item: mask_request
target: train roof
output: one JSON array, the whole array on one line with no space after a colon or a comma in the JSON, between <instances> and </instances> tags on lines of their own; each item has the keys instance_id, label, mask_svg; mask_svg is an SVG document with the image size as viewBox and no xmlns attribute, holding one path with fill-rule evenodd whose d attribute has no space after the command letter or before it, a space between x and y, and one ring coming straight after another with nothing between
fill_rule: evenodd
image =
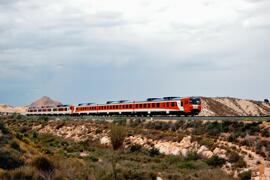
<instances>
[{"instance_id":1,"label":"train roof","mask_svg":"<svg viewBox=\"0 0 270 180\"><path fill-rule=\"evenodd\" d=\"M79 103L78 106L87 106L95 104L96 103Z\"/></svg>"}]
</instances>

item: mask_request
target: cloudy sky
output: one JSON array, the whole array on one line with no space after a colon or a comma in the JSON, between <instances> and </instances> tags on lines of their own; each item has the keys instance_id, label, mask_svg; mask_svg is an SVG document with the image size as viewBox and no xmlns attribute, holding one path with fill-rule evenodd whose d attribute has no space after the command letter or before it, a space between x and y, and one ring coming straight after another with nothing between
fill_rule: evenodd
<instances>
[{"instance_id":1,"label":"cloudy sky","mask_svg":"<svg viewBox=\"0 0 270 180\"><path fill-rule=\"evenodd\" d=\"M107 100L128 99L140 100L149 97L158 97L174 95L181 96L228 96L252 99L258 99L269 98L270 83L270 0L264 0L132 0L41 0L0 0L0 103L15 105L23 105L28 104L40 96L47 95L64 103L95 102L101 103Z\"/></svg>"}]
</instances>

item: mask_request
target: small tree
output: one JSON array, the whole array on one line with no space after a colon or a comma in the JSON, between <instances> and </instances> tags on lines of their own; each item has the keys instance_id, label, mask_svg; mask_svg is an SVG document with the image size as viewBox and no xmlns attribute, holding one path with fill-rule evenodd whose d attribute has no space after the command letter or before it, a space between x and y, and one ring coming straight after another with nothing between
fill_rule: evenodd
<instances>
[{"instance_id":1,"label":"small tree","mask_svg":"<svg viewBox=\"0 0 270 180\"><path fill-rule=\"evenodd\" d=\"M123 142L124 142L126 135L127 137L127 132L125 128L121 126L113 125L112 124L110 131L110 136L113 149L113 150L117 150L121 148L123 146Z\"/></svg>"},{"instance_id":2,"label":"small tree","mask_svg":"<svg viewBox=\"0 0 270 180\"><path fill-rule=\"evenodd\" d=\"M111 142L112 146L115 151L121 148L122 148L125 138L127 135L127 133L126 128L125 128L122 126L112 125L110 129L110 134ZM116 180L117 178L117 174L115 169L117 161L116 163L117 158L113 156L112 159L112 167L114 178Z\"/></svg>"},{"instance_id":3,"label":"small tree","mask_svg":"<svg viewBox=\"0 0 270 180\"><path fill-rule=\"evenodd\" d=\"M264 99L265 104L266 103L269 103L269 100L268 99Z\"/></svg>"},{"instance_id":4,"label":"small tree","mask_svg":"<svg viewBox=\"0 0 270 180\"><path fill-rule=\"evenodd\" d=\"M217 167L221 167L224 163L225 165L226 160L215 155L216 156L213 156L210 158L206 160L206 163L211 166Z\"/></svg>"}]
</instances>

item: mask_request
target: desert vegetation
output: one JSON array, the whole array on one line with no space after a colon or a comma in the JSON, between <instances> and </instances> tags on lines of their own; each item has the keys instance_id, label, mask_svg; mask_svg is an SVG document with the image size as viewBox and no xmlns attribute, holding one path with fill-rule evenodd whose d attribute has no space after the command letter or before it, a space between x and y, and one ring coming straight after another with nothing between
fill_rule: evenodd
<instances>
[{"instance_id":1,"label":"desert vegetation","mask_svg":"<svg viewBox=\"0 0 270 180\"><path fill-rule=\"evenodd\" d=\"M186 120L174 121L155 121L136 118L112 118L108 121L94 119L90 117L89 119L74 117L29 117L12 115L8 117L1 117L0 130L1 147L0 152L0 178L5 179L73 179L128 179L154 179L158 177L164 179L205 179L210 176L214 179L229 179L234 178L249 179L253 176L258 176L256 167L266 166L270 154L269 127L268 122L264 121L229 121L192 121Z\"/></svg>"}]
</instances>

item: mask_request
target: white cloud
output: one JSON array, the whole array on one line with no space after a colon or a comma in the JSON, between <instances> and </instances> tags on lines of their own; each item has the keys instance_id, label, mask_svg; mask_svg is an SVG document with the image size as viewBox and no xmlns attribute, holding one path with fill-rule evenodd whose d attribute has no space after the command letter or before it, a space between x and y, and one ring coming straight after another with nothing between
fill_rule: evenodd
<instances>
[{"instance_id":1,"label":"white cloud","mask_svg":"<svg viewBox=\"0 0 270 180\"><path fill-rule=\"evenodd\" d=\"M228 0L224 1L210 0L138 0L134 1L122 0L60 0L56 1L52 0L37 1L33 0L0 1L0 72L2 79L9 77L15 78L21 76L22 69L26 69L25 73L31 80L31 76L42 79L46 70L52 73L66 73L68 67L86 66L95 67L114 68L120 71L126 68L133 72L134 78L136 73L147 73L147 67L154 71L172 69L163 79L169 78L170 73L176 73L175 77L182 77L182 72L190 71L194 74L198 71L205 72L204 77L211 77L214 70L223 76L223 71L230 73L230 77L238 76L240 72L249 72L260 75L251 76L258 79L261 74L269 74L265 67L270 67L268 48L270 44L269 30L270 20L269 8L270 2L266 0ZM156 74L154 81L158 81L160 77Z\"/></svg>"}]
</instances>

